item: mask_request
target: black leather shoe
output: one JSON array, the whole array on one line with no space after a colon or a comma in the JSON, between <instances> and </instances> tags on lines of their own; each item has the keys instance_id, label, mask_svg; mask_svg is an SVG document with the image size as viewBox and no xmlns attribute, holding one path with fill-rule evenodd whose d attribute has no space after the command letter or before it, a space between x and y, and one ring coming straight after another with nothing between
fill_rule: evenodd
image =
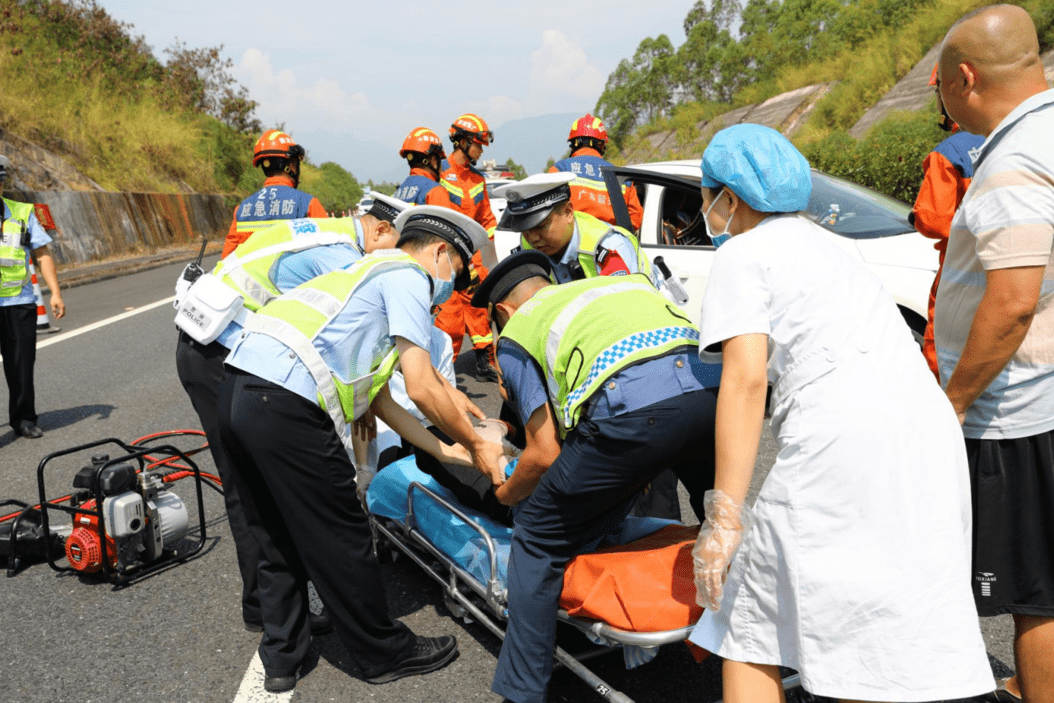
<instances>
[{"instance_id":1,"label":"black leather shoe","mask_svg":"<svg viewBox=\"0 0 1054 703\"><path fill-rule=\"evenodd\" d=\"M489 352L487 349L475 349L476 363L475 377L477 381L486 382L498 382L498 377L496 372L490 363Z\"/></svg>"},{"instance_id":2,"label":"black leather shoe","mask_svg":"<svg viewBox=\"0 0 1054 703\"><path fill-rule=\"evenodd\" d=\"M30 423L31 424L25 424L16 429L16 433L20 436L33 439L42 437L43 431L34 424Z\"/></svg>"},{"instance_id":3,"label":"black leather shoe","mask_svg":"<svg viewBox=\"0 0 1054 703\"><path fill-rule=\"evenodd\" d=\"M372 684L386 684L408 676L428 673L442 668L455 658L458 653L457 640L452 636L444 636L433 638L414 635L414 641L390 669L378 675L366 677L366 681Z\"/></svg>"},{"instance_id":4,"label":"black leather shoe","mask_svg":"<svg viewBox=\"0 0 1054 703\"><path fill-rule=\"evenodd\" d=\"M297 680L296 675L279 677L265 676L264 683L264 688L267 692L278 693L291 690L295 687Z\"/></svg>"},{"instance_id":5,"label":"black leather shoe","mask_svg":"<svg viewBox=\"0 0 1054 703\"><path fill-rule=\"evenodd\" d=\"M310 613L309 619L312 636L319 636L327 634L334 630L334 625L324 610L321 614ZM244 626L246 631L254 633L262 633L264 629L262 624L245 621Z\"/></svg>"}]
</instances>

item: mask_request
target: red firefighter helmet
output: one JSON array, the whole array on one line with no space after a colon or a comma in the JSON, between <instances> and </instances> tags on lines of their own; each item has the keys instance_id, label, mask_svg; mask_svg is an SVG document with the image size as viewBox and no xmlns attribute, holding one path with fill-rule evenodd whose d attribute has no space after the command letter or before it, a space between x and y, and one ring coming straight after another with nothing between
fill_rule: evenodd
<instances>
[{"instance_id":1,"label":"red firefighter helmet","mask_svg":"<svg viewBox=\"0 0 1054 703\"><path fill-rule=\"evenodd\" d=\"M608 137L605 125L601 120L588 113L573 122L568 137L569 141L580 138L590 138L605 142L607 141Z\"/></svg>"},{"instance_id":2,"label":"red firefighter helmet","mask_svg":"<svg viewBox=\"0 0 1054 703\"><path fill-rule=\"evenodd\" d=\"M261 135L254 147L253 167L259 167L261 161L270 158L291 159L301 159L305 154L304 149L299 145L287 134L279 130L268 130Z\"/></svg>"},{"instance_id":3,"label":"red firefighter helmet","mask_svg":"<svg viewBox=\"0 0 1054 703\"><path fill-rule=\"evenodd\" d=\"M468 138L475 143L481 145L488 145L494 142L494 134L483 119L477 115L471 113L467 113L458 117L451 126L449 132L451 141L455 143L462 138Z\"/></svg>"},{"instance_id":4,"label":"red firefighter helmet","mask_svg":"<svg viewBox=\"0 0 1054 703\"><path fill-rule=\"evenodd\" d=\"M404 141L399 153L400 157L406 159L411 153L418 153L427 156L437 155L440 159L447 158L438 134L425 127L418 127L411 131Z\"/></svg>"}]
</instances>

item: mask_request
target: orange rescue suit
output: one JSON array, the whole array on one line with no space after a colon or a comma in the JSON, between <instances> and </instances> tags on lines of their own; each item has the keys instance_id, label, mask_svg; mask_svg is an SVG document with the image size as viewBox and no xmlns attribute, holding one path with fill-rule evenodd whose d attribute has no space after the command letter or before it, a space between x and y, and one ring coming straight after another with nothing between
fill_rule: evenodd
<instances>
[{"instance_id":1,"label":"orange rescue suit","mask_svg":"<svg viewBox=\"0 0 1054 703\"><path fill-rule=\"evenodd\" d=\"M923 164L924 178L910 217L911 222L922 235L935 240L934 247L939 253L939 267L929 295L927 322L924 335L923 352L932 372L939 378L933 323L936 292L940 281L951 223L970 183L973 173L973 159L985 139L980 136L963 132L957 132L939 144L926 158Z\"/></svg>"},{"instance_id":2,"label":"orange rescue suit","mask_svg":"<svg viewBox=\"0 0 1054 703\"><path fill-rule=\"evenodd\" d=\"M603 175L603 169L614 167L611 163L603 159L598 151L586 146L575 151L571 157L559 161L549 169L549 173L562 172L572 172L576 178L570 185L572 206L576 211L585 212L612 225L617 225ZM639 231L643 217L643 209L635 189L630 185L624 185L622 190L633 230Z\"/></svg>"},{"instance_id":3,"label":"orange rescue suit","mask_svg":"<svg viewBox=\"0 0 1054 703\"><path fill-rule=\"evenodd\" d=\"M302 218L327 218L329 215L318 199L296 189L290 176L283 174L267 177L262 188L241 202L235 209L233 219L220 257L225 257L256 231L273 225L276 220L282 220Z\"/></svg>"},{"instance_id":4,"label":"orange rescue suit","mask_svg":"<svg viewBox=\"0 0 1054 703\"><path fill-rule=\"evenodd\" d=\"M440 306L435 324L452 338L454 359L458 356L467 329L473 348L479 350L493 346L493 338L485 309L471 307L471 297L479 282L485 278L488 272L482 264L480 252L476 252L472 259L473 277L469 288L464 291L455 291L447 302ZM484 227L492 239L497 223L491 207L484 176L469 165L460 166L452 162L444 162L445 168L441 171L440 184L448 195L449 203L442 203L469 216Z\"/></svg>"}]
</instances>

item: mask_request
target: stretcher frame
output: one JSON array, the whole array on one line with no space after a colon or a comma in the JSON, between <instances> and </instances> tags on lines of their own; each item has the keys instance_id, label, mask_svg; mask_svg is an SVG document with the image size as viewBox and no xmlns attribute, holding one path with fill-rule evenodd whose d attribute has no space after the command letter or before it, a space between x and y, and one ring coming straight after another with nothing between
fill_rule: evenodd
<instances>
[{"instance_id":1,"label":"stretcher frame","mask_svg":"<svg viewBox=\"0 0 1054 703\"><path fill-rule=\"evenodd\" d=\"M497 577L497 551L492 537L458 507L418 482L412 482L408 489L408 508L405 523L371 514L370 521L378 548L383 547L382 538L405 554L443 587L445 604L453 615L467 622L478 621L502 641L506 634L500 622L508 620L506 603L507 593ZM481 583L446 554L437 548L418 527L414 507L417 490L477 531L487 549L490 577L486 583ZM661 632L641 633L624 631L601 622L579 620L568 615L565 610L559 609L558 620L574 627L593 638L600 638L610 647L629 645L652 647L687 640L693 626ZM608 652L602 646L576 657L557 645L554 655L555 662L567 668L604 699L613 703L633 703L632 699L615 689L586 666L583 661ZM481 600L490 612L486 612L470 598L473 594ZM435 559L431 563L422 552Z\"/></svg>"},{"instance_id":2,"label":"stretcher frame","mask_svg":"<svg viewBox=\"0 0 1054 703\"><path fill-rule=\"evenodd\" d=\"M412 560L443 588L445 605L453 616L471 624L474 619L504 642L505 632L501 622L507 621L507 591L497 578L497 551L492 537L461 509L419 482L414 481L409 485L407 493L407 514L404 522L369 513L369 522L373 532L375 551L380 552L389 543ZM687 640L695 624L666 631L643 633L622 630L601 622L574 618L561 608L557 614L558 621L565 623L584 633L592 642L600 638L604 643L576 657L557 645L554 652L555 663L571 671L604 700L614 703L634 703L633 699L615 689L586 666L584 662L609 652L605 649L626 646L656 647ZM489 563L490 579L482 583L434 545L418 527L414 507L415 491L421 492L477 532L486 546ZM800 688L800 677L795 674L781 680L785 691ZM486 612L471 599L472 594L481 599L490 612Z\"/></svg>"}]
</instances>

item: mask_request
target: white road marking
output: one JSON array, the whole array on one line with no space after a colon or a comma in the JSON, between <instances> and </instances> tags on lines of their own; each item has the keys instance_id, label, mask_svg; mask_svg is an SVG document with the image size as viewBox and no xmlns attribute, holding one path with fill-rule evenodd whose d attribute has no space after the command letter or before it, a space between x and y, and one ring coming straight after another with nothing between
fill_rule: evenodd
<instances>
[{"instance_id":1,"label":"white road marking","mask_svg":"<svg viewBox=\"0 0 1054 703\"><path fill-rule=\"evenodd\" d=\"M174 300L174 295L165 299L149 304L131 310L68 332L59 334L37 343L37 350L56 343L67 340L136 315L156 308L166 304L171 305Z\"/></svg>"},{"instance_id":2,"label":"white road marking","mask_svg":"<svg viewBox=\"0 0 1054 703\"><path fill-rule=\"evenodd\" d=\"M258 650L252 659L234 699L231 703L285 703L291 699L296 689L284 693L270 693L264 690L263 685L265 674ZM308 582L309 609L314 613L322 612L323 607L312 582Z\"/></svg>"},{"instance_id":3,"label":"white road marking","mask_svg":"<svg viewBox=\"0 0 1054 703\"><path fill-rule=\"evenodd\" d=\"M258 653L256 652L245 675L232 703L285 703L291 700L296 689L281 693L270 693L264 690L263 684L265 675L263 665Z\"/></svg>"}]
</instances>

